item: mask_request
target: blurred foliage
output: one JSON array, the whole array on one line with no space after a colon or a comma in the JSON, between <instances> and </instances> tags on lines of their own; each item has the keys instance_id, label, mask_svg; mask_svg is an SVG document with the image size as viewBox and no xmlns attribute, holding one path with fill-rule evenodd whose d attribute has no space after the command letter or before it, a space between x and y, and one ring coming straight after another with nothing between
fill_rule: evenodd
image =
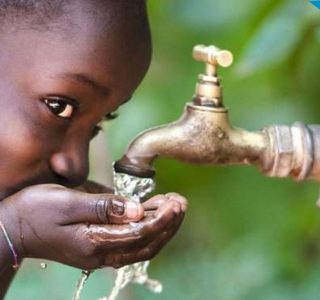
<instances>
[{"instance_id":1,"label":"blurred foliage","mask_svg":"<svg viewBox=\"0 0 320 300\"><path fill-rule=\"evenodd\" d=\"M151 269L152 276L164 282L164 293L160 296L151 294L140 287L134 287L122 294L122 299L157 299L278 300L308 300L319 299L320 287L320 216L314 204L319 192L316 183L295 183L290 180L282 180L263 177L255 168L235 167L203 167L186 165L163 159L156 163L158 193L176 191L186 195L190 201L190 208L183 227L174 239L153 262ZM320 11L305 0L270 0L266 1L238 0L163 0L150 2L149 7L154 46L154 57L149 73L132 101L120 109L120 118L105 127L114 160L120 157L130 139L143 129L177 119L181 114L186 101L190 101L198 73L202 72L204 66L192 60L191 51L194 44L213 44L232 51L235 57L235 66L219 71L223 77L226 105L230 108L232 124L249 129L257 129L273 123L289 124L298 120L308 123L319 123L320 109L320 92L318 80L320 76ZM69 299L79 271L50 263L47 270L40 270L37 263L30 262L23 269L14 283L7 299ZM83 299L94 299L104 294L110 285L110 272L98 271L86 286Z\"/></svg>"}]
</instances>

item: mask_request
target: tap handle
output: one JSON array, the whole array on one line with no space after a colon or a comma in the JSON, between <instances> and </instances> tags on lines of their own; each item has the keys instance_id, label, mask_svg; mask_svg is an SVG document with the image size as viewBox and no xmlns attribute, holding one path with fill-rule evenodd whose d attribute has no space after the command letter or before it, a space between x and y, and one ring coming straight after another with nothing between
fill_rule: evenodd
<instances>
[{"instance_id":1,"label":"tap handle","mask_svg":"<svg viewBox=\"0 0 320 300\"><path fill-rule=\"evenodd\" d=\"M227 50L222 50L214 46L213 46L196 45L193 49L193 58L198 61L201 61L214 66L219 65L223 67L227 67L231 65L233 61L233 56L231 52Z\"/></svg>"}]
</instances>

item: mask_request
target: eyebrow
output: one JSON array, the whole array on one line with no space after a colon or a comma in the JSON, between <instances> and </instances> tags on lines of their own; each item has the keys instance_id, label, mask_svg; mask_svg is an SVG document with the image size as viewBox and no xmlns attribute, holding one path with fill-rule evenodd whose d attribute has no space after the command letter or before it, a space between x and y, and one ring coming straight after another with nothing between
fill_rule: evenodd
<instances>
[{"instance_id":1,"label":"eyebrow","mask_svg":"<svg viewBox=\"0 0 320 300\"><path fill-rule=\"evenodd\" d=\"M93 90L101 94L101 95L105 95L109 93L109 88L99 83L91 77L89 75L82 73L63 73L61 74L55 75L54 78L68 79L76 82L80 83L89 87Z\"/></svg>"}]
</instances>

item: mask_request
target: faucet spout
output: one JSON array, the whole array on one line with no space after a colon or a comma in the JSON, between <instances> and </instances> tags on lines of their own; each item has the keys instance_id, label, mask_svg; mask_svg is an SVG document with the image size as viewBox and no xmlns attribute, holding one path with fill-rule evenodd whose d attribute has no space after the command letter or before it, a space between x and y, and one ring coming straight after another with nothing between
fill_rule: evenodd
<instances>
[{"instance_id":1,"label":"faucet spout","mask_svg":"<svg viewBox=\"0 0 320 300\"><path fill-rule=\"evenodd\" d=\"M267 133L263 131L251 132L232 127L229 122L227 109L222 107L209 107L196 105L188 103L181 118L175 122L150 129L137 136L130 144L125 154L115 165L116 170L142 177L152 177L154 173L152 166L154 160L158 157L165 157L175 159L183 162L201 165L256 164L263 168L267 165L267 151L269 142Z\"/></svg>"}]
</instances>

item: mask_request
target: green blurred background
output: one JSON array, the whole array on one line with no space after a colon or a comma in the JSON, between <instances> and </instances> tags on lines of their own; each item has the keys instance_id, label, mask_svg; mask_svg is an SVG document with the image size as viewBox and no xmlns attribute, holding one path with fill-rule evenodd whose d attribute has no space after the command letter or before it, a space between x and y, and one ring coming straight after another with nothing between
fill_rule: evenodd
<instances>
[{"instance_id":1,"label":"green blurred background","mask_svg":"<svg viewBox=\"0 0 320 300\"><path fill-rule=\"evenodd\" d=\"M142 130L152 126L173 121L181 115L185 102L191 101L197 76L203 69L203 65L192 60L191 55L192 47L196 44L213 44L232 51L235 57L235 65L222 71L225 96L225 103L230 109L231 120L234 125L248 129L256 129L275 123L289 124L298 120L308 123L319 123L320 117L320 11L307 1L299 0L201 0L154 0L149 2L149 7L154 46L154 55L150 71L131 102L120 109L120 117L105 126L105 133L112 160L120 157L130 139ZM120 295L119 300L153 299L282 300L305 300L320 299L320 214L315 205L318 194L318 186L315 182L301 183L263 177L256 169L249 167L209 167L191 166L168 160L160 160L156 163L157 175L157 192L162 193L174 191L184 194L190 201L188 214L180 232L152 263L150 270L152 277L162 280L164 287L163 295L154 295L139 286L131 286ZM71 299L72 292L79 274L78 270L50 262L46 270L39 269L39 261L27 261L13 283L7 299ZM100 270L95 273L86 285L82 299L95 299L106 294L112 283L113 277L111 270ZM93 150L92 163L106 169L93 168L91 178L98 178L98 174L111 168L101 163L106 147L105 137L101 147Z\"/></svg>"}]
</instances>

